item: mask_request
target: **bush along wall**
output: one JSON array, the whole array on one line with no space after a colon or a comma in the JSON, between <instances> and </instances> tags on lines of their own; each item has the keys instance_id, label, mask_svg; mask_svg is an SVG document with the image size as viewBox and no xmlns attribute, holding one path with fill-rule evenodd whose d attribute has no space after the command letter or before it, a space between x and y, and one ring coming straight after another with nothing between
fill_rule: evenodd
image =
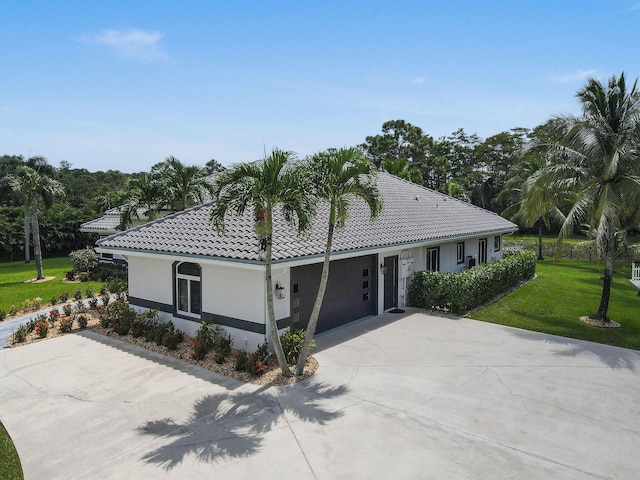
<instances>
[{"instance_id":1,"label":"bush along wall","mask_svg":"<svg viewBox=\"0 0 640 480\"><path fill-rule=\"evenodd\" d=\"M485 303L493 298L514 288L521 282L534 276L536 264L536 253L526 251L521 253L506 256L502 260L477 266L459 273L419 272L414 273L408 287L408 306L430 309L438 309L461 315Z\"/></svg>"}]
</instances>

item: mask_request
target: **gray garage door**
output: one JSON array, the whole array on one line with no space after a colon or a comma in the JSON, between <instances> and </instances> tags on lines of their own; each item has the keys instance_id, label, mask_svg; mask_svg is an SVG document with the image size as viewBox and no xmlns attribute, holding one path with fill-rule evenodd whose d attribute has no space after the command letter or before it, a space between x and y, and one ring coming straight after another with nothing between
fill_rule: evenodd
<instances>
[{"instance_id":1,"label":"gray garage door","mask_svg":"<svg viewBox=\"0 0 640 480\"><path fill-rule=\"evenodd\" d=\"M371 255L362 257L333 261L331 265L328 283L318 323L317 331L321 332L377 312L377 255ZM292 325L296 328L306 328L315 300L321 276L322 263L291 268L291 301Z\"/></svg>"}]
</instances>

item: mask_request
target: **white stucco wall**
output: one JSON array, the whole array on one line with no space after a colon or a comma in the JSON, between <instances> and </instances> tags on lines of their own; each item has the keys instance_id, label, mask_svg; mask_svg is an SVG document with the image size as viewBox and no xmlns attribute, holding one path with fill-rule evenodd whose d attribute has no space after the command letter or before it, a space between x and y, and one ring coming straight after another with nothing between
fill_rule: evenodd
<instances>
[{"instance_id":1,"label":"white stucco wall","mask_svg":"<svg viewBox=\"0 0 640 480\"><path fill-rule=\"evenodd\" d=\"M145 299L161 303L172 304L172 261L169 259L163 259L133 256L128 256L129 296Z\"/></svg>"}]
</instances>

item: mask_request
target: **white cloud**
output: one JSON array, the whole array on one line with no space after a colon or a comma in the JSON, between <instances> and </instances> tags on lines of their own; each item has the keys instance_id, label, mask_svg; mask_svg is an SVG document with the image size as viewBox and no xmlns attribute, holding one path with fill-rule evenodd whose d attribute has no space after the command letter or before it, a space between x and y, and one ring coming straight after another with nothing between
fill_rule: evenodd
<instances>
[{"instance_id":1,"label":"white cloud","mask_svg":"<svg viewBox=\"0 0 640 480\"><path fill-rule=\"evenodd\" d=\"M414 85L418 85L422 84L426 82L427 78L426 76L418 76L420 77L415 77L411 79L411 83Z\"/></svg>"},{"instance_id":2,"label":"white cloud","mask_svg":"<svg viewBox=\"0 0 640 480\"><path fill-rule=\"evenodd\" d=\"M554 81L561 83L570 83L584 80L591 77L595 77L597 70L593 69L591 70L579 70L576 72L572 73L555 75L550 78Z\"/></svg>"},{"instance_id":3,"label":"white cloud","mask_svg":"<svg viewBox=\"0 0 640 480\"><path fill-rule=\"evenodd\" d=\"M165 35L156 31L145 31L137 29L121 30L106 29L96 35L79 37L77 40L84 43L102 45L107 46L116 57L153 62L161 62L168 61L169 58L160 45L160 41Z\"/></svg>"}]
</instances>

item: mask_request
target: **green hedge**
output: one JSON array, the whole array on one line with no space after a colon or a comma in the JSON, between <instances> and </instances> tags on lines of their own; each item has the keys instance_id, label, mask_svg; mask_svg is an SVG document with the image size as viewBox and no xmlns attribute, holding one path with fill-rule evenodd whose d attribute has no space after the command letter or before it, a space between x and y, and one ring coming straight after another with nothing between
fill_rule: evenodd
<instances>
[{"instance_id":1,"label":"green hedge","mask_svg":"<svg viewBox=\"0 0 640 480\"><path fill-rule=\"evenodd\" d=\"M412 276L408 288L408 300L409 306L431 309L439 309L448 311L457 315L461 315L485 303L499 294L504 293L518 285L522 281L530 278L535 274L536 256L533 252L526 251L518 254L507 255L501 260L482 265L457 273L425 272L417 272Z\"/></svg>"}]
</instances>

